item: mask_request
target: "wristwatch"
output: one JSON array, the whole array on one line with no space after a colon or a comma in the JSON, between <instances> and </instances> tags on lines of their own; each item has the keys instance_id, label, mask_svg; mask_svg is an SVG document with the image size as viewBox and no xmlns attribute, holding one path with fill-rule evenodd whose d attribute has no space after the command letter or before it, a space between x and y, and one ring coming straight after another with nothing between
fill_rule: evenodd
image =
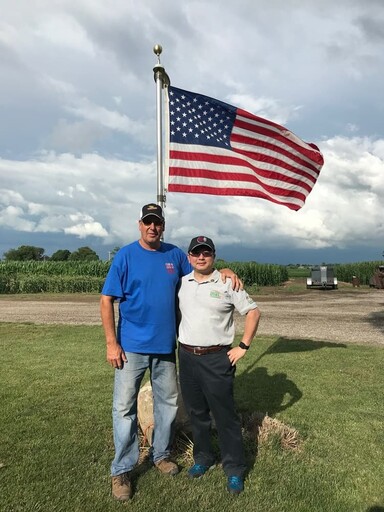
<instances>
[{"instance_id":1,"label":"wristwatch","mask_svg":"<svg viewBox=\"0 0 384 512\"><path fill-rule=\"evenodd\" d=\"M246 345L242 342L240 342L239 345L239 347L245 350L248 350L249 349L249 345Z\"/></svg>"}]
</instances>

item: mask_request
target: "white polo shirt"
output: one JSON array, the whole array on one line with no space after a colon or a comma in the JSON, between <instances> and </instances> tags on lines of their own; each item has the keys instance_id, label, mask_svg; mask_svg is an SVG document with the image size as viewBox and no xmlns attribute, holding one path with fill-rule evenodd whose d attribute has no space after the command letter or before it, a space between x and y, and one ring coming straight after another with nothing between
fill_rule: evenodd
<instances>
[{"instance_id":1,"label":"white polo shirt","mask_svg":"<svg viewBox=\"0 0 384 512\"><path fill-rule=\"evenodd\" d=\"M179 342L189 345L196 346L230 345L233 341L235 334L235 328L233 314L235 308L242 315L253 309L257 309L257 305L244 289L236 292L232 288L232 281L228 277L223 284L220 272L214 270L212 274L207 277L207 281L197 282L194 278L194 271L182 278L178 294L181 322L179 326Z\"/></svg>"}]
</instances>

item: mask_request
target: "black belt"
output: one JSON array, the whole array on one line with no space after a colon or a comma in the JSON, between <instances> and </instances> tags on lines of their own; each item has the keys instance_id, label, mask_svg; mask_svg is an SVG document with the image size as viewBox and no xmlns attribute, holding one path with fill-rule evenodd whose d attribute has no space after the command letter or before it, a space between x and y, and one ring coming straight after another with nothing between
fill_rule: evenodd
<instances>
[{"instance_id":1,"label":"black belt","mask_svg":"<svg viewBox=\"0 0 384 512\"><path fill-rule=\"evenodd\" d=\"M206 354L218 352L224 349L228 350L230 347L230 345L217 345L205 347L187 345L183 343L180 343L180 345L183 349L196 355L206 355Z\"/></svg>"}]
</instances>

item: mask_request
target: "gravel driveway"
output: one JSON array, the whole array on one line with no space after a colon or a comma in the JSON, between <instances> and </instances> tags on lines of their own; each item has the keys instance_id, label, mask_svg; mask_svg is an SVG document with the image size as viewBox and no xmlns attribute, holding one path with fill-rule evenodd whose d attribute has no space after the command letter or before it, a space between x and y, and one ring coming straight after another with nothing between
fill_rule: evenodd
<instances>
[{"instance_id":1,"label":"gravel driveway","mask_svg":"<svg viewBox=\"0 0 384 512\"><path fill-rule=\"evenodd\" d=\"M384 290L351 289L349 291L333 290L312 290L303 294L287 294L271 293L254 297L260 308L262 315L258 334L269 335L276 335L284 337L340 342L349 342L384 345ZM39 324L49 323L56 324L79 324L100 325L99 296L58 296L48 300L41 296L2 296L0 298L0 322L29 322ZM242 329L243 318L236 315L236 326L238 331Z\"/></svg>"}]
</instances>

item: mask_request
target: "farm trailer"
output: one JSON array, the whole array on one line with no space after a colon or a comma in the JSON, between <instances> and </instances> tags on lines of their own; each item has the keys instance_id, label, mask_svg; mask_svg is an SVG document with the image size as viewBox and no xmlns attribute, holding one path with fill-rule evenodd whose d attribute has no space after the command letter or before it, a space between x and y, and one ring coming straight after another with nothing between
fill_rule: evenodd
<instances>
[{"instance_id":1,"label":"farm trailer","mask_svg":"<svg viewBox=\"0 0 384 512\"><path fill-rule=\"evenodd\" d=\"M322 266L311 268L311 277L307 277L307 289L319 288L320 289L338 289L338 284L337 279L334 275L333 267Z\"/></svg>"}]
</instances>

